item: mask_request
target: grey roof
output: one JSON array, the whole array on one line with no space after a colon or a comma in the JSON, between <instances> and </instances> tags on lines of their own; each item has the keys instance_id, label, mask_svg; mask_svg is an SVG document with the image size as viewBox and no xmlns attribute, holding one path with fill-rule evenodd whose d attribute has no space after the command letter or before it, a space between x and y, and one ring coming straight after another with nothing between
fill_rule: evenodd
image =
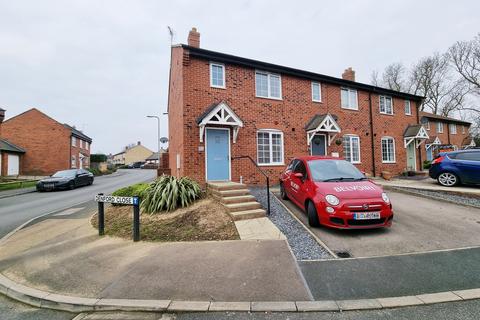
<instances>
[{"instance_id":1,"label":"grey roof","mask_svg":"<svg viewBox=\"0 0 480 320\"><path fill-rule=\"evenodd\" d=\"M305 130L308 131L316 129L320 124L328 115L329 114L316 114L311 118L305 127ZM339 118L335 115L331 115L334 120L337 121L338 119Z\"/></svg>"},{"instance_id":2,"label":"grey roof","mask_svg":"<svg viewBox=\"0 0 480 320\"><path fill-rule=\"evenodd\" d=\"M432 136L434 137L429 137L429 139L427 139L425 143L428 144L433 144L437 138L437 136Z\"/></svg>"},{"instance_id":3,"label":"grey roof","mask_svg":"<svg viewBox=\"0 0 480 320\"><path fill-rule=\"evenodd\" d=\"M452 123L458 123L470 126L471 124L470 122L453 118L440 115L434 114L427 112L422 111L421 113L420 111L420 116L422 117L422 121L424 117L425 118L435 119L442 120L445 122Z\"/></svg>"},{"instance_id":4,"label":"grey roof","mask_svg":"<svg viewBox=\"0 0 480 320\"><path fill-rule=\"evenodd\" d=\"M81 139L86 141L90 143L92 142L92 139L79 130L67 124L63 124L66 128L71 130L73 136L74 136Z\"/></svg>"},{"instance_id":5,"label":"grey roof","mask_svg":"<svg viewBox=\"0 0 480 320\"><path fill-rule=\"evenodd\" d=\"M422 125L421 124L417 124L415 125L410 125L406 128L403 136L406 137L413 137L417 136L417 135L422 127Z\"/></svg>"},{"instance_id":6,"label":"grey roof","mask_svg":"<svg viewBox=\"0 0 480 320\"><path fill-rule=\"evenodd\" d=\"M23 153L27 152L22 148L4 139L0 139L0 150L2 151L6 151L18 153Z\"/></svg>"},{"instance_id":7,"label":"grey roof","mask_svg":"<svg viewBox=\"0 0 480 320\"><path fill-rule=\"evenodd\" d=\"M197 119L196 122L198 124L200 124L203 119L212 111L217 107L220 102L216 103L214 103L209 106Z\"/></svg>"},{"instance_id":8,"label":"grey roof","mask_svg":"<svg viewBox=\"0 0 480 320\"><path fill-rule=\"evenodd\" d=\"M158 152L154 152L153 154L146 158L146 160L158 160L159 156L158 157Z\"/></svg>"}]
</instances>

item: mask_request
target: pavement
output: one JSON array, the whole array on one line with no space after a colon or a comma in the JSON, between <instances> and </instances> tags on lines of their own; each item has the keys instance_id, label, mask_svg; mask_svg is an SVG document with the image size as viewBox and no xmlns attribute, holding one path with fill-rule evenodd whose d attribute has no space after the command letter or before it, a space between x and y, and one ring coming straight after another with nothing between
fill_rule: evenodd
<instances>
[{"instance_id":1,"label":"pavement","mask_svg":"<svg viewBox=\"0 0 480 320\"><path fill-rule=\"evenodd\" d=\"M388 194L392 202L394 211L394 219L392 228L365 230L338 230L326 228L308 228L334 252L348 252L351 257L369 257L402 254L480 246L480 209L468 207L431 199L409 195L399 192L389 191ZM301 210L290 201L281 201L304 225L308 226L307 217Z\"/></svg>"},{"instance_id":2,"label":"pavement","mask_svg":"<svg viewBox=\"0 0 480 320\"><path fill-rule=\"evenodd\" d=\"M121 187L140 182L151 180L155 178L156 174L156 170L142 170L119 170L115 173L111 175L96 177L93 185L72 190L40 193L36 192L9 197L4 198L0 198L0 238L4 236L27 221L38 216L51 213L61 209L65 209L92 200L95 195L101 192L108 194Z\"/></svg>"},{"instance_id":3,"label":"pavement","mask_svg":"<svg viewBox=\"0 0 480 320\"><path fill-rule=\"evenodd\" d=\"M385 187L396 187L417 189L433 191L440 191L450 193L466 195L474 197L480 197L480 188L477 186L467 186L463 185L452 187L444 187L437 183L437 181L430 178L422 179L399 179L385 180L381 178L372 178L374 182Z\"/></svg>"},{"instance_id":4,"label":"pavement","mask_svg":"<svg viewBox=\"0 0 480 320\"><path fill-rule=\"evenodd\" d=\"M0 199L5 198L16 196L24 194L36 192L36 188L34 187L28 187L26 188L14 189L10 190L0 191Z\"/></svg>"},{"instance_id":5,"label":"pavement","mask_svg":"<svg viewBox=\"0 0 480 320\"><path fill-rule=\"evenodd\" d=\"M54 216L19 231L0 246L0 272L8 278L21 284L48 292L81 297L99 298L146 299L170 299L202 301L283 301L310 300L311 296L303 281L301 274L286 241L278 240L257 241L253 240L183 243L134 243L130 241L106 236L100 238L90 224L89 219L91 213L79 211L70 217Z\"/></svg>"}]
</instances>

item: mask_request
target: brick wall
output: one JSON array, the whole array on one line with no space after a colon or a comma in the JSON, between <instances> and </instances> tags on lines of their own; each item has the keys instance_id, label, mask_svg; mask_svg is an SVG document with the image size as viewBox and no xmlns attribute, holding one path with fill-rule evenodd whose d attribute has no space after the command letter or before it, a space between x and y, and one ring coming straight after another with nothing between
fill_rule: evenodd
<instances>
[{"instance_id":1,"label":"brick wall","mask_svg":"<svg viewBox=\"0 0 480 320\"><path fill-rule=\"evenodd\" d=\"M21 173L27 175L48 175L60 170L70 168L70 131L61 124L36 109L32 109L22 114L4 121L2 125L2 137L25 149L26 152L21 161Z\"/></svg>"},{"instance_id":2,"label":"brick wall","mask_svg":"<svg viewBox=\"0 0 480 320\"><path fill-rule=\"evenodd\" d=\"M369 104L369 92L358 91L359 111L340 109L340 86L322 83L322 103L312 102L311 95L311 80L282 75L282 101L255 97L255 70L226 64L226 89L211 88L209 77L209 61L193 58L183 53L184 48L173 48L170 90L169 116L170 126L170 166L173 174L190 176L201 182L205 182L205 159L204 144L199 142L199 128L196 122L197 117L214 102L226 101L244 123L244 127L240 129L237 142L231 145L231 156L248 155L257 159L256 133L258 129L280 129L284 135L284 156L286 165L293 157L308 154L305 125L316 114L332 113L338 117L338 123L343 131L336 138L340 138L345 134L355 134L360 137L361 151L361 163L356 166L362 171L373 173L372 151ZM373 122L374 131L375 167L378 176L384 169L398 174L406 168L406 151L403 145L403 133L407 125L417 123L417 111L414 100L411 103L412 115L404 115L404 99L394 98L394 116L379 114L379 97L372 94ZM242 175L245 183L263 183L264 179L247 160L233 160L232 165L232 181L238 181ZM381 158L380 141L383 135L395 138L396 156L396 164L383 164ZM280 173L286 166L262 166L273 181L277 181ZM333 144L327 148L328 153L337 152L342 156L344 147ZM176 153L183 153L180 171L176 170ZM183 89L179 83L181 74L184 80Z\"/></svg>"}]
</instances>

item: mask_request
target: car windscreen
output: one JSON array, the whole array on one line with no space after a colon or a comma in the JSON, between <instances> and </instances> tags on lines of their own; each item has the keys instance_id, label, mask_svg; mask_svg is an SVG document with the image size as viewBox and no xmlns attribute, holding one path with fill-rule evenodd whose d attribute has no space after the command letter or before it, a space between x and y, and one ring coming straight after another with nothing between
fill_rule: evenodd
<instances>
[{"instance_id":1,"label":"car windscreen","mask_svg":"<svg viewBox=\"0 0 480 320\"><path fill-rule=\"evenodd\" d=\"M321 182L330 181L343 181L362 180L366 178L355 166L345 160L335 159L330 160L312 160L308 161L308 165L310 170L313 181Z\"/></svg>"},{"instance_id":2,"label":"car windscreen","mask_svg":"<svg viewBox=\"0 0 480 320\"><path fill-rule=\"evenodd\" d=\"M76 173L76 170L61 170L63 171L59 171L52 175L52 177L59 178L68 178L75 177Z\"/></svg>"}]
</instances>

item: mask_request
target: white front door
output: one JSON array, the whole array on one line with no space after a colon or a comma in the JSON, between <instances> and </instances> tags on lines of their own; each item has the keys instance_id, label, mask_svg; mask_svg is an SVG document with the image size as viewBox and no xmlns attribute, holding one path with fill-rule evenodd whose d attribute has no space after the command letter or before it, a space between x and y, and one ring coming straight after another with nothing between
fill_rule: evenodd
<instances>
[{"instance_id":1,"label":"white front door","mask_svg":"<svg viewBox=\"0 0 480 320\"><path fill-rule=\"evenodd\" d=\"M7 175L18 175L19 173L19 157L18 155L8 154L7 161Z\"/></svg>"}]
</instances>

